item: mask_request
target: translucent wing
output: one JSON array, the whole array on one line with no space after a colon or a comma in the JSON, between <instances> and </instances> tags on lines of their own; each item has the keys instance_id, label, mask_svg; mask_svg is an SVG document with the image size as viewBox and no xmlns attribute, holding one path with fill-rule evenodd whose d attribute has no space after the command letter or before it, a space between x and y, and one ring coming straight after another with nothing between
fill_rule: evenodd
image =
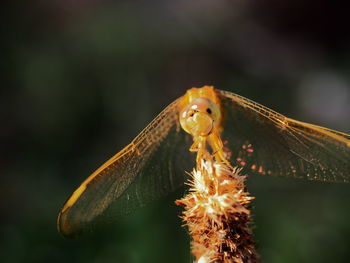
<instances>
[{"instance_id":1,"label":"translucent wing","mask_svg":"<svg viewBox=\"0 0 350 263\"><path fill-rule=\"evenodd\" d=\"M350 135L314 125L298 121L288 118L257 103L235 94L225 91L219 91L224 114L224 118L222 139L227 142L227 145L232 154L231 161L235 165L244 167L246 173L265 174L269 174L281 176L301 177L313 180L340 182L350 182Z\"/></svg>"},{"instance_id":2,"label":"translucent wing","mask_svg":"<svg viewBox=\"0 0 350 263\"><path fill-rule=\"evenodd\" d=\"M130 144L103 165L87 179L81 185L66 202L58 217L58 229L65 236L72 236L86 229L108 208L112 209L114 215L124 214L155 199L172 191L183 184L185 176L185 171L191 171L196 157L188 151L191 144L191 136L187 135L181 128L178 121L178 100L171 104L156 117Z\"/></svg>"}]
</instances>

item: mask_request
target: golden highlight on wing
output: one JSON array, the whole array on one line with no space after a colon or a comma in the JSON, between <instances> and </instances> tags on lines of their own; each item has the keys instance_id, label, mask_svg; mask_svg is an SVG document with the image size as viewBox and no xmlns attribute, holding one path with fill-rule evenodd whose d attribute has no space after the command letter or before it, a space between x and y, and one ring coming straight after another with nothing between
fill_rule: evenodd
<instances>
[{"instance_id":1,"label":"golden highlight on wing","mask_svg":"<svg viewBox=\"0 0 350 263\"><path fill-rule=\"evenodd\" d=\"M148 202L172 191L183 183L184 177L184 169L190 169L191 157L188 148L191 142L185 138L185 134L179 126L178 119L177 100L159 114L131 143L105 163L83 182L65 203L58 217L58 228L60 233L65 236L73 236L85 230L102 214L108 209L112 209L116 215L124 214ZM183 156L187 154L187 159Z\"/></svg>"},{"instance_id":2,"label":"golden highlight on wing","mask_svg":"<svg viewBox=\"0 0 350 263\"><path fill-rule=\"evenodd\" d=\"M264 174L283 176L301 177L313 180L340 182L350 182L350 135L319 126L302 122L288 118L264 106L236 94L225 91L218 91L221 96L225 114L222 139L227 142L227 146L231 151L233 164L243 167L247 173Z\"/></svg>"}]
</instances>

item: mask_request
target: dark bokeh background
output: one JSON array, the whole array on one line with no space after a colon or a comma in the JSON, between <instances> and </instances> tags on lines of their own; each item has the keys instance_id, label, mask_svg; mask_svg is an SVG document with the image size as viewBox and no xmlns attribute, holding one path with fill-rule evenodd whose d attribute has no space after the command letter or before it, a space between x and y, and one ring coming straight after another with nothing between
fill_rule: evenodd
<instances>
[{"instance_id":1,"label":"dark bokeh background","mask_svg":"<svg viewBox=\"0 0 350 263\"><path fill-rule=\"evenodd\" d=\"M1 173L0 196L0 262L190 262L189 240L178 216L181 210L174 205L174 200L181 196L182 190L97 230L93 234L74 240L65 240L56 231L56 216L64 201L80 182L104 161L128 143L164 107L191 87L208 84L246 96L291 117L350 133L350 31L347 8L336 1L231 1L227 0L171 1L63 1L14 1L2 8L0 116L0 169ZM272 177L251 177L249 179L249 190L256 198L253 209L257 244L263 262L349 262L350 250L350 185L323 183Z\"/></svg>"}]
</instances>

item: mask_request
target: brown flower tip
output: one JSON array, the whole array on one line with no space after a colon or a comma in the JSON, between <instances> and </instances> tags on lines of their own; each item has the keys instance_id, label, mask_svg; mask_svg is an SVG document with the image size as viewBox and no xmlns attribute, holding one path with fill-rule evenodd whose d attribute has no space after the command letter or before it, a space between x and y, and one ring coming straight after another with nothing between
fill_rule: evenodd
<instances>
[{"instance_id":1,"label":"brown flower tip","mask_svg":"<svg viewBox=\"0 0 350 263\"><path fill-rule=\"evenodd\" d=\"M245 176L239 175L240 169L236 168L232 169L225 164L210 160L202 160L195 170L191 173L191 177L189 182L190 190L188 194L180 200L175 201L177 205L184 206L185 210L182 217L188 227L192 237L192 252L196 258L198 263L217 262L252 263L258 262L258 256L254 246L253 237L251 227L249 204L253 198L245 190Z\"/></svg>"}]
</instances>

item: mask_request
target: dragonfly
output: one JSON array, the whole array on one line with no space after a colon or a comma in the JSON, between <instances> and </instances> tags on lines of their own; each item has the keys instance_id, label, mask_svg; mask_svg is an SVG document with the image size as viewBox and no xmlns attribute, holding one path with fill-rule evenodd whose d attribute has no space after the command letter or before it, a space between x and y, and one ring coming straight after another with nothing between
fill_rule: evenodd
<instances>
[{"instance_id":1,"label":"dragonfly","mask_svg":"<svg viewBox=\"0 0 350 263\"><path fill-rule=\"evenodd\" d=\"M72 194L65 203L59 213L57 223L59 232L66 237L72 237L86 230L108 211L112 211L113 215L124 215L149 202L167 194L184 184L186 177L186 171L192 170L193 166L201 155L207 153L206 149L210 146L212 154L216 160L228 163L230 167L241 167L243 174L269 175L302 178L327 182L350 182L350 135L342 132L288 118L258 103L231 92L216 89L210 85L199 88L189 89L184 96L177 99L164 109L132 142L106 162L87 178ZM197 151L197 155L190 153Z\"/></svg>"}]
</instances>

